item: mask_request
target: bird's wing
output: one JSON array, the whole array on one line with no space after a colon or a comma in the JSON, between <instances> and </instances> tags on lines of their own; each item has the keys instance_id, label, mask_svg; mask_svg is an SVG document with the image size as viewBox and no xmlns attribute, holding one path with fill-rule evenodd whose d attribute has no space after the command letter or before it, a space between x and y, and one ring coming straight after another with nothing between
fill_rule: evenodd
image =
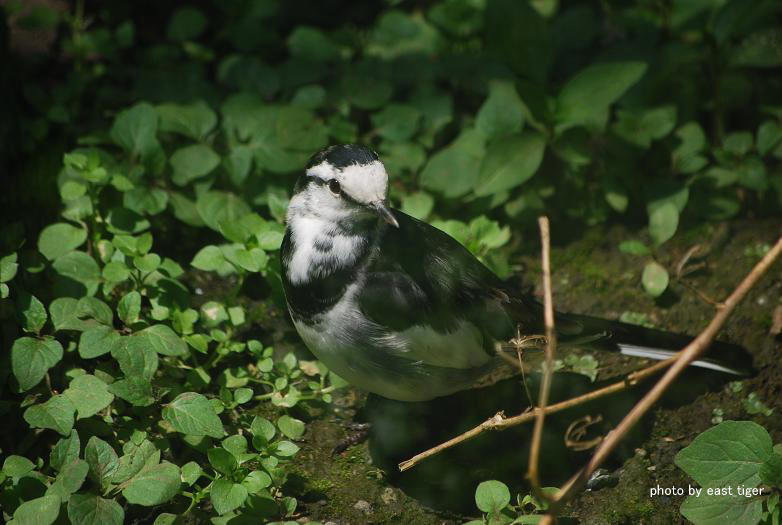
<instances>
[{"instance_id":1,"label":"bird's wing","mask_svg":"<svg viewBox=\"0 0 782 525\"><path fill-rule=\"evenodd\" d=\"M358 304L365 316L379 325L396 333L415 333L422 345L449 345L449 348L430 348L427 353L412 351L410 355L420 358L423 362L449 361L459 366L473 366L487 360L488 356L494 353L494 341L510 339L515 332L514 305L501 280L488 269L458 242L440 230L398 211L393 211L399 223L399 228L386 228L364 277L364 285L358 295Z\"/></svg>"}]
</instances>

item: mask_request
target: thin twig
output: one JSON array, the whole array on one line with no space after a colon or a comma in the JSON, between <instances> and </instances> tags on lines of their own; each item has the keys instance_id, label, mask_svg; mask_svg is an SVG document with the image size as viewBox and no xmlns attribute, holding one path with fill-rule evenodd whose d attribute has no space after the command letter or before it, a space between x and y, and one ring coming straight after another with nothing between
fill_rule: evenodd
<instances>
[{"instance_id":1,"label":"thin twig","mask_svg":"<svg viewBox=\"0 0 782 525\"><path fill-rule=\"evenodd\" d=\"M712 320L697 337L674 357L675 361L669 370L631 410L613 431L608 434L589 462L572 477L556 494L555 501L549 509L545 519L540 523L551 523L563 505L578 492L589 477L603 462L628 432L638 421L658 400L675 379L708 347L737 305L782 253L782 237L780 237L772 249L765 255L717 310Z\"/></svg>"},{"instance_id":2,"label":"thin twig","mask_svg":"<svg viewBox=\"0 0 782 525\"><path fill-rule=\"evenodd\" d=\"M475 437L487 430L502 430L532 421L536 417L537 409L533 409L518 415L510 417L505 417L500 412L475 427L449 440L423 452L399 464L400 471L408 470L422 461L443 451ZM545 407L545 414L551 414L565 410L607 395L612 394L633 386L640 381L653 375L663 370L674 362L676 358L669 359L657 362L650 366L632 373L623 380L576 397Z\"/></svg>"},{"instance_id":3,"label":"thin twig","mask_svg":"<svg viewBox=\"0 0 782 525\"><path fill-rule=\"evenodd\" d=\"M549 496L544 493L541 488L538 469L541 443L545 417L545 410L548 402L554 365L554 359L557 343L556 338L551 281L550 252L550 237L549 222L547 217L543 216L538 218L542 249L542 265L544 296L544 320L546 340L545 357L545 365L539 391L538 403L530 448L527 475L534 494L541 501L548 500Z\"/></svg>"}]
</instances>

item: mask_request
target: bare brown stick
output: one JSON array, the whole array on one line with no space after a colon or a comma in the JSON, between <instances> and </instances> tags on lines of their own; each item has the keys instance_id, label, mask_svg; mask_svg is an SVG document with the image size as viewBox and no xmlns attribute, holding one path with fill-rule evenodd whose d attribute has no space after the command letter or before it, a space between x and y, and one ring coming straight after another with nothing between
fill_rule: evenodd
<instances>
[{"instance_id":1,"label":"bare brown stick","mask_svg":"<svg viewBox=\"0 0 782 525\"><path fill-rule=\"evenodd\" d=\"M538 218L542 249L541 253L544 295L544 320L546 340L545 355L545 362L542 379L539 390L537 411L535 410L535 423L530 447L527 476L530 482L533 492L538 499L545 500L550 499L541 489L538 466L539 464L540 450L546 410L550 391L557 342L556 337L552 294L550 256L550 233L548 217L543 216Z\"/></svg>"},{"instance_id":2,"label":"bare brown stick","mask_svg":"<svg viewBox=\"0 0 782 525\"><path fill-rule=\"evenodd\" d=\"M704 330L689 344L674 357L675 361L665 374L631 410L613 431L608 434L589 462L566 483L555 496L555 501L550 508L545 519L541 523L550 523L564 504L578 492L591 474L597 469L629 431L648 410L655 404L670 385L683 371L690 364L709 346L736 306L782 253L782 237L780 237L772 249L765 255L717 310L716 314Z\"/></svg>"},{"instance_id":3,"label":"bare brown stick","mask_svg":"<svg viewBox=\"0 0 782 525\"><path fill-rule=\"evenodd\" d=\"M449 440L423 452L399 464L400 471L408 470L424 460L454 446L471 439L488 430L502 430L532 421L536 417L537 408L512 417L506 417L500 412L473 428ZM653 375L663 370L674 362L676 358L674 357L666 360L657 362L650 366L630 374L623 380L585 394L545 407L546 414L556 413L610 394L615 393L635 385L640 381Z\"/></svg>"}]
</instances>

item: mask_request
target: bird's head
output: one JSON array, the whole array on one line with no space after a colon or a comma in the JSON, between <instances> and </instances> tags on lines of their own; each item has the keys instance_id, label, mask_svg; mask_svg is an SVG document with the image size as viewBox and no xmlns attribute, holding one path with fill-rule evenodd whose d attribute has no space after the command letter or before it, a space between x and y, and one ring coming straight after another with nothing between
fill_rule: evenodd
<instances>
[{"instance_id":1,"label":"bird's head","mask_svg":"<svg viewBox=\"0 0 782 525\"><path fill-rule=\"evenodd\" d=\"M375 152L368 148L352 144L343 144L329 147L315 154L310 160L304 173L297 182L289 208L289 219L297 214L312 215L333 221L372 219L379 217L389 224L398 227L397 221L387 206L388 176L384 166Z\"/></svg>"}]
</instances>

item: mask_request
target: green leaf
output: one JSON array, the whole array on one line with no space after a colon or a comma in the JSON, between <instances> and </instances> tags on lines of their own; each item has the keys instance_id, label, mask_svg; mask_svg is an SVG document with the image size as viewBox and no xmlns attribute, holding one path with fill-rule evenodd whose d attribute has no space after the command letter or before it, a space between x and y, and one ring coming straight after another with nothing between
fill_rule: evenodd
<instances>
[{"instance_id":1,"label":"green leaf","mask_svg":"<svg viewBox=\"0 0 782 525\"><path fill-rule=\"evenodd\" d=\"M476 117L476 128L490 140L518 133L522 129L524 122L524 106L513 83L508 81L493 80L489 84L489 96L480 108Z\"/></svg>"},{"instance_id":2,"label":"green leaf","mask_svg":"<svg viewBox=\"0 0 782 525\"><path fill-rule=\"evenodd\" d=\"M110 131L112 140L133 156L148 157L160 147L156 137L158 122L158 116L153 106L147 103L142 102L120 112L115 119Z\"/></svg>"},{"instance_id":3,"label":"green leaf","mask_svg":"<svg viewBox=\"0 0 782 525\"><path fill-rule=\"evenodd\" d=\"M53 448L50 454L50 464L55 470L60 471L68 464L78 459L80 452L80 440L77 432L73 430L68 437L61 438Z\"/></svg>"},{"instance_id":4,"label":"green leaf","mask_svg":"<svg viewBox=\"0 0 782 525\"><path fill-rule=\"evenodd\" d=\"M103 267L102 275L105 280L111 283L119 283L126 280L130 277L130 270L124 262L116 261L111 261Z\"/></svg>"},{"instance_id":5,"label":"green leaf","mask_svg":"<svg viewBox=\"0 0 782 525\"><path fill-rule=\"evenodd\" d=\"M726 421L707 430L696 437L693 442L678 453L675 458L675 464L701 485L705 487L722 487L742 485L755 488L760 482L760 466L772 456L772 441L767 431L760 425L747 421Z\"/></svg>"},{"instance_id":6,"label":"green leaf","mask_svg":"<svg viewBox=\"0 0 782 525\"><path fill-rule=\"evenodd\" d=\"M264 443L271 441L276 432L275 426L268 420L259 416L255 416L251 424L250 430L254 437L257 437L262 439Z\"/></svg>"},{"instance_id":7,"label":"green leaf","mask_svg":"<svg viewBox=\"0 0 782 525\"><path fill-rule=\"evenodd\" d=\"M75 377L70 383L68 388L62 394L68 397L76 408L78 416L77 419L82 419L93 416L113 402L114 395L109 392L105 383L93 375L87 374Z\"/></svg>"},{"instance_id":8,"label":"green leaf","mask_svg":"<svg viewBox=\"0 0 782 525\"><path fill-rule=\"evenodd\" d=\"M403 196L401 211L421 220L425 220L428 215L432 212L434 205L434 200L430 194L420 191Z\"/></svg>"},{"instance_id":9,"label":"green leaf","mask_svg":"<svg viewBox=\"0 0 782 525\"><path fill-rule=\"evenodd\" d=\"M139 317L141 309L141 297L140 293L134 290L125 294L119 302L117 308L118 315L125 325L130 326L139 321Z\"/></svg>"},{"instance_id":10,"label":"green leaf","mask_svg":"<svg viewBox=\"0 0 782 525\"><path fill-rule=\"evenodd\" d=\"M170 160L173 170L172 181L179 186L184 186L195 180L212 172L220 164L220 157L208 146L201 144L195 144L177 149L172 155Z\"/></svg>"},{"instance_id":11,"label":"green leaf","mask_svg":"<svg viewBox=\"0 0 782 525\"><path fill-rule=\"evenodd\" d=\"M593 64L582 70L569 80L562 89L556 99L556 109L557 133L574 126L581 125L602 127L607 119L609 106L615 102L632 86L639 81L647 69L647 65L642 62L614 62Z\"/></svg>"},{"instance_id":12,"label":"green leaf","mask_svg":"<svg viewBox=\"0 0 782 525\"><path fill-rule=\"evenodd\" d=\"M774 150L782 141L782 125L774 121L767 121L762 123L758 129L756 139L756 149L761 156L765 155L769 152Z\"/></svg>"},{"instance_id":13,"label":"green leaf","mask_svg":"<svg viewBox=\"0 0 782 525\"><path fill-rule=\"evenodd\" d=\"M55 495L46 495L23 503L16 509L13 515L13 525L51 525L57 518L60 511L60 498Z\"/></svg>"},{"instance_id":14,"label":"green leaf","mask_svg":"<svg viewBox=\"0 0 782 525\"><path fill-rule=\"evenodd\" d=\"M476 175L480 171L481 161L485 151L483 135L474 129L466 128L451 144L430 157L420 176L420 182L421 186L441 194L447 198L459 197L467 193L474 187Z\"/></svg>"},{"instance_id":15,"label":"green leaf","mask_svg":"<svg viewBox=\"0 0 782 525\"><path fill-rule=\"evenodd\" d=\"M86 241L87 233L85 229L80 227L76 227L68 223L56 223L48 226L42 230L38 238L38 249L48 260L53 260L79 247Z\"/></svg>"},{"instance_id":16,"label":"green leaf","mask_svg":"<svg viewBox=\"0 0 782 525\"><path fill-rule=\"evenodd\" d=\"M90 438L84 450L84 458L88 464L90 477L100 485L105 486L109 483L110 479L119 467L119 459L117 454L111 445L96 436Z\"/></svg>"},{"instance_id":17,"label":"green leaf","mask_svg":"<svg viewBox=\"0 0 782 525\"><path fill-rule=\"evenodd\" d=\"M101 356L113 351L121 342L121 338L119 334L109 326L97 326L83 331L79 340L79 344L78 351L80 356L85 359L89 359Z\"/></svg>"},{"instance_id":18,"label":"green leaf","mask_svg":"<svg viewBox=\"0 0 782 525\"><path fill-rule=\"evenodd\" d=\"M89 466L86 461L79 459L75 459L62 467L54 482L47 490L46 494L57 496L62 503L67 503L71 495L79 490L82 486L88 474Z\"/></svg>"},{"instance_id":19,"label":"green leaf","mask_svg":"<svg viewBox=\"0 0 782 525\"><path fill-rule=\"evenodd\" d=\"M203 473L200 465L196 461L191 461L182 466L181 471L181 480L188 485L192 485L200 478Z\"/></svg>"},{"instance_id":20,"label":"green leaf","mask_svg":"<svg viewBox=\"0 0 782 525\"><path fill-rule=\"evenodd\" d=\"M292 439L299 439L304 434L305 428L304 422L286 415L282 415L277 421L277 426L284 435Z\"/></svg>"},{"instance_id":21,"label":"green leaf","mask_svg":"<svg viewBox=\"0 0 782 525\"><path fill-rule=\"evenodd\" d=\"M139 270L144 273L150 273L156 270L159 266L161 262L161 259L159 255L153 253L149 253L142 256L137 256L133 258L133 263L135 267Z\"/></svg>"},{"instance_id":22,"label":"green leaf","mask_svg":"<svg viewBox=\"0 0 782 525\"><path fill-rule=\"evenodd\" d=\"M656 297L660 296L667 288L669 283L669 276L667 270L659 264L653 261L645 266L642 276L642 283L644 288L651 296Z\"/></svg>"},{"instance_id":23,"label":"green leaf","mask_svg":"<svg viewBox=\"0 0 782 525\"><path fill-rule=\"evenodd\" d=\"M132 211L142 215L155 215L162 212L167 206L169 197L167 192L163 189L151 187L138 187L125 192L123 195L123 206Z\"/></svg>"},{"instance_id":24,"label":"green leaf","mask_svg":"<svg viewBox=\"0 0 782 525\"><path fill-rule=\"evenodd\" d=\"M33 471L35 467L35 464L27 458L19 455L9 455L4 460L2 468L2 473L11 478L19 478Z\"/></svg>"},{"instance_id":25,"label":"green leaf","mask_svg":"<svg viewBox=\"0 0 782 525\"><path fill-rule=\"evenodd\" d=\"M207 455L209 462L216 471L226 476L230 476L237 469L238 465L236 457L230 452L224 448L212 448L207 451Z\"/></svg>"},{"instance_id":26,"label":"green leaf","mask_svg":"<svg viewBox=\"0 0 782 525\"><path fill-rule=\"evenodd\" d=\"M671 238L675 233L678 227L679 219L679 211L673 202L668 202L656 207L651 211L649 221L649 232L654 243L658 246Z\"/></svg>"},{"instance_id":27,"label":"green leaf","mask_svg":"<svg viewBox=\"0 0 782 525\"><path fill-rule=\"evenodd\" d=\"M113 347L111 351L112 356L116 359L123 373L128 377L139 377L150 381L157 369L159 360L158 355L145 338L139 338L132 336L122 338L121 342Z\"/></svg>"},{"instance_id":28,"label":"green leaf","mask_svg":"<svg viewBox=\"0 0 782 525\"><path fill-rule=\"evenodd\" d=\"M247 498L248 494L247 489L242 485L223 478L214 481L211 485L210 498L216 512L220 515L227 513L242 506Z\"/></svg>"},{"instance_id":29,"label":"green leaf","mask_svg":"<svg viewBox=\"0 0 782 525\"><path fill-rule=\"evenodd\" d=\"M107 228L111 233L120 234L137 234L149 228L151 223L136 211L123 207L110 209L107 219Z\"/></svg>"},{"instance_id":30,"label":"green leaf","mask_svg":"<svg viewBox=\"0 0 782 525\"><path fill-rule=\"evenodd\" d=\"M525 182L534 175L541 163L545 146L545 139L537 132L526 132L525 133L501 139L489 145L482 163L479 177L475 189L476 196L487 196L514 188Z\"/></svg>"},{"instance_id":31,"label":"green leaf","mask_svg":"<svg viewBox=\"0 0 782 525\"><path fill-rule=\"evenodd\" d=\"M68 398L62 395L55 395L43 404L33 405L26 409L23 416L26 422L33 428L46 428L54 430L65 436L69 435L73 427L76 408Z\"/></svg>"},{"instance_id":32,"label":"green leaf","mask_svg":"<svg viewBox=\"0 0 782 525\"><path fill-rule=\"evenodd\" d=\"M727 151L737 156L742 156L748 153L753 148L753 137L751 133L747 131L736 132L730 133L724 137L722 146Z\"/></svg>"},{"instance_id":33,"label":"green leaf","mask_svg":"<svg viewBox=\"0 0 782 525\"><path fill-rule=\"evenodd\" d=\"M231 193L216 191L210 191L202 194L198 199L196 203L196 207L201 218L208 227L219 232L221 222L232 222L251 212L250 208L242 199Z\"/></svg>"},{"instance_id":34,"label":"green leaf","mask_svg":"<svg viewBox=\"0 0 782 525\"><path fill-rule=\"evenodd\" d=\"M282 457L292 457L300 450L298 446L292 442L285 440L278 442L274 444L273 450L275 455Z\"/></svg>"},{"instance_id":35,"label":"green leaf","mask_svg":"<svg viewBox=\"0 0 782 525\"><path fill-rule=\"evenodd\" d=\"M19 391L23 392L29 390L38 384L45 375L47 371L61 360L63 355L63 349L60 343L51 337L39 338L22 337L15 341L11 350L11 370L19 385Z\"/></svg>"},{"instance_id":36,"label":"green leaf","mask_svg":"<svg viewBox=\"0 0 782 525\"><path fill-rule=\"evenodd\" d=\"M133 335L132 337L141 339L156 352L161 355L168 356L183 356L188 354L187 344L168 326L160 324L155 324Z\"/></svg>"},{"instance_id":37,"label":"green leaf","mask_svg":"<svg viewBox=\"0 0 782 525\"><path fill-rule=\"evenodd\" d=\"M58 278L55 282L54 293L58 295L75 296L94 295L100 283L100 270L95 260L84 252L76 251L61 256L54 261L52 266Z\"/></svg>"},{"instance_id":38,"label":"green leaf","mask_svg":"<svg viewBox=\"0 0 782 525\"><path fill-rule=\"evenodd\" d=\"M421 114L419 110L412 106L404 104L390 104L385 106L382 110L372 115L371 120L377 134L387 140L401 142L410 139L417 131L421 118Z\"/></svg>"},{"instance_id":39,"label":"green leaf","mask_svg":"<svg viewBox=\"0 0 782 525\"><path fill-rule=\"evenodd\" d=\"M45 324L48 317L45 307L35 296L25 292L20 292L17 297L17 309L22 319L22 328L27 332L33 332L38 334Z\"/></svg>"},{"instance_id":40,"label":"green leaf","mask_svg":"<svg viewBox=\"0 0 782 525\"><path fill-rule=\"evenodd\" d=\"M478 486L475 493L475 501L479 509L484 512L492 514L497 514L509 504L510 500L510 493L508 488L504 483L494 480L481 482Z\"/></svg>"},{"instance_id":41,"label":"green leaf","mask_svg":"<svg viewBox=\"0 0 782 525\"><path fill-rule=\"evenodd\" d=\"M0 282L4 283L10 281L15 277L18 268L17 257L17 253L13 253L0 258Z\"/></svg>"},{"instance_id":42,"label":"green leaf","mask_svg":"<svg viewBox=\"0 0 782 525\"><path fill-rule=\"evenodd\" d=\"M179 467L171 463L164 461L159 464L145 468L128 482L127 486L123 489L122 494L129 503L146 506L158 505L170 500L178 493L181 481Z\"/></svg>"},{"instance_id":43,"label":"green leaf","mask_svg":"<svg viewBox=\"0 0 782 525\"><path fill-rule=\"evenodd\" d=\"M649 148L653 140L661 139L670 133L676 125L677 110L675 105L666 105L659 107L633 111L625 110L618 112L618 120L613 129L620 137L633 144L645 149Z\"/></svg>"},{"instance_id":44,"label":"green leaf","mask_svg":"<svg viewBox=\"0 0 782 525\"><path fill-rule=\"evenodd\" d=\"M125 379L119 380L114 382L108 386L108 391L135 406L143 407L151 405L155 400L152 394L152 388L149 380L143 377L130 377Z\"/></svg>"},{"instance_id":45,"label":"green leaf","mask_svg":"<svg viewBox=\"0 0 782 525\"><path fill-rule=\"evenodd\" d=\"M287 40L288 48L292 56L315 62L328 62L338 60L341 54L339 46L331 40L319 29L313 27L303 26L297 26L292 32Z\"/></svg>"},{"instance_id":46,"label":"green leaf","mask_svg":"<svg viewBox=\"0 0 782 525\"><path fill-rule=\"evenodd\" d=\"M762 483L770 485L777 487L782 487L782 454L775 452L762 464L759 470L759 473Z\"/></svg>"},{"instance_id":47,"label":"green leaf","mask_svg":"<svg viewBox=\"0 0 782 525\"><path fill-rule=\"evenodd\" d=\"M699 154L706 147L706 137L700 125L696 122L688 122L680 127L675 134L680 141L680 145L676 147L672 153L672 162L676 171L682 173L693 173L704 167L707 163L707 159Z\"/></svg>"},{"instance_id":48,"label":"green leaf","mask_svg":"<svg viewBox=\"0 0 782 525\"><path fill-rule=\"evenodd\" d=\"M173 191L169 191L169 201L175 217L186 224L192 226L199 227L205 225L199 214L196 207L195 202L189 199L180 193Z\"/></svg>"},{"instance_id":49,"label":"green leaf","mask_svg":"<svg viewBox=\"0 0 782 525\"><path fill-rule=\"evenodd\" d=\"M647 255L652 251L645 244L640 241L636 240L627 240L620 243L618 247L621 252L633 255Z\"/></svg>"},{"instance_id":50,"label":"green leaf","mask_svg":"<svg viewBox=\"0 0 782 525\"><path fill-rule=\"evenodd\" d=\"M759 523L762 515L762 505L759 499L733 495L708 495L705 488L699 496L689 496L682 504L680 511L683 516L697 525L722 525L726 524L743 525L754 525ZM734 494L737 489L733 486Z\"/></svg>"},{"instance_id":51,"label":"green leaf","mask_svg":"<svg viewBox=\"0 0 782 525\"><path fill-rule=\"evenodd\" d=\"M217 117L214 111L203 101L198 101L188 105L170 104L163 104L156 107L160 120L160 131L177 133L196 140L202 140L214 129L217 123Z\"/></svg>"},{"instance_id":52,"label":"green leaf","mask_svg":"<svg viewBox=\"0 0 782 525\"><path fill-rule=\"evenodd\" d=\"M226 261L220 248L216 246L211 245L203 248L196 254L191 263L192 266L198 269L206 271L216 271L225 265Z\"/></svg>"},{"instance_id":53,"label":"green leaf","mask_svg":"<svg viewBox=\"0 0 782 525\"><path fill-rule=\"evenodd\" d=\"M241 484L246 488L249 494L257 494L262 490L270 486L272 483L271 477L265 472L258 470L251 472L243 479Z\"/></svg>"},{"instance_id":54,"label":"green leaf","mask_svg":"<svg viewBox=\"0 0 782 525\"><path fill-rule=\"evenodd\" d=\"M113 322L113 311L106 303L101 300L94 297L83 297L77 301L76 312L77 317L84 319L92 319L103 325L112 326Z\"/></svg>"},{"instance_id":55,"label":"green leaf","mask_svg":"<svg viewBox=\"0 0 782 525\"><path fill-rule=\"evenodd\" d=\"M203 33L208 24L208 19L204 13L198 8L191 6L185 6L176 10L170 20L167 28L166 35L168 39L176 41L183 42L196 39Z\"/></svg>"},{"instance_id":56,"label":"green leaf","mask_svg":"<svg viewBox=\"0 0 782 525\"><path fill-rule=\"evenodd\" d=\"M122 508L115 500L105 499L93 494L87 493L85 494L75 494L71 496L68 505L68 516L72 525L122 525L124 522L124 512Z\"/></svg>"},{"instance_id":57,"label":"green leaf","mask_svg":"<svg viewBox=\"0 0 782 525\"><path fill-rule=\"evenodd\" d=\"M208 436L220 439L224 434L223 427L209 400L202 395L194 392L186 392L178 396L168 405L164 408L162 414L164 419L171 424L175 431L185 434L196 436Z\"/></svg>"}]
</instances>

